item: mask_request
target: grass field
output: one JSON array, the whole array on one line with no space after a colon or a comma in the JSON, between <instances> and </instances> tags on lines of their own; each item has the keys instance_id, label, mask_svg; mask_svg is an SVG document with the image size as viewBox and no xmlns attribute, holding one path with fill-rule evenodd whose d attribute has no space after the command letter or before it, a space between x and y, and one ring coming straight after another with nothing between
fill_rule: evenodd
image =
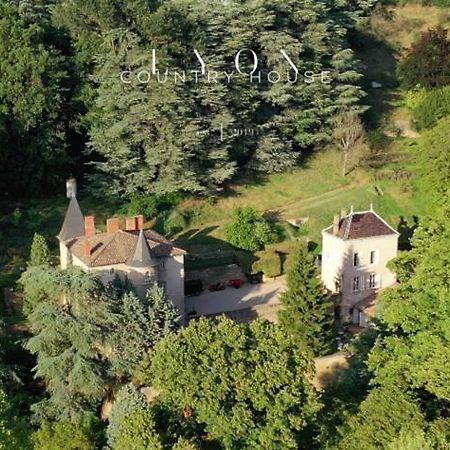
<instances>
[{"instance_id":1,"label":"grass field","mask_svg":"<svg viewBox=\"0 0 450 450\"><path fill-rule=\"evenodd\" d=\"M199 253L221 248L225 251L228 247L224 241L224 225L228 222L232 210L237 207L247 205L253 206L263 212L274 214L282 224L286 219L307 217L306 234L308 238L320 244L320 230L331 224L334 214L339 212L342 207L348 210L353 206L355 210L367 210L372 202L375 209L395 227L399 226L402 216L408 223L413 223L413 216L420 216L425 208L419 193L411 189L409 179L397 180L377 180L371 172L360 169L345 177L340 174L341 156L337 151L329 150L319 153L309 161L307 167L295 170L290 173L271 175L264 181L251 185L238 184L234 186L233 195L218 199L214 204L200 200L183 202L179 207L181 211L194 208L196 212L189 232L183 231L178 242L192 252Z\"/></svg>"}]
</instances>

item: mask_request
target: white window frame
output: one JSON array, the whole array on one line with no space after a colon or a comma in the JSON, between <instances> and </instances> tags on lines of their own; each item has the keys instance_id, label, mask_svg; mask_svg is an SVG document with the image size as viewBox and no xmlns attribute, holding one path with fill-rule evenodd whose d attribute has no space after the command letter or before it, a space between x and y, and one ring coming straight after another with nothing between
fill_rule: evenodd
<instances>
[{"instance_id":1,"label":"white window frame","mask_svg":"<svg viewBox=\"0 0 450 450\"><path fill-rule=\"evenodd\" d=\"M376 273L371 273L369 274L369 278L368 285L369 289L375 289L377 286L377 277Z\"/></svg>"},{"instance_id":2,"label":"white window frame","mask_svg":"<svg viewBox=\"0 0 450 450\"><path fill-rule=\"evenodd\" d=\"M370 253L370 264L377 264L378 260L378 251L376 250L372 250Z\"/></svg>"},{"instance_id":3,"label":"white window frame","mask_svg":"<svg viewBox=\"0 0 450 450\"><path fill-rule=\"evenodd\" d=\"M355 276L354 278L353 276L352 292L359 292L361 289L361 283L360 276Z\"/></svg>"}]
</instances>

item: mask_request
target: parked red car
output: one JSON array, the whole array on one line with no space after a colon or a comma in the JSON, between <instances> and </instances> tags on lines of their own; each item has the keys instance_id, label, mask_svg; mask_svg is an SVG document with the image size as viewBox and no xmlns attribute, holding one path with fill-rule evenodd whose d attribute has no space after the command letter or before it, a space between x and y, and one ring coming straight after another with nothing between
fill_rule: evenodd
<instances>
[{"instance_id":1,"label":"parked red car","mask_svg":"<svg viewBox=\"0 0 450 450\"><path fill-rule=\"evenodd\" d=\"M229 285L237 289L238 288L242 287L242 286L245 282L245 280L241 279L230 279L229 281Z\"/></svg>"}]
</instances>

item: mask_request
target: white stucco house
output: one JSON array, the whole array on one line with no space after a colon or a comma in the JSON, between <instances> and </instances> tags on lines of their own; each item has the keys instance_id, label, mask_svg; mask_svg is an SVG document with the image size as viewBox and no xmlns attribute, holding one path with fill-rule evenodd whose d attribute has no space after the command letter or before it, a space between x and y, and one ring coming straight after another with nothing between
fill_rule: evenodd
<instances>
[{"instance_id":1,"label":"white stucco house","mask_svg":"<svg viewBox=\"0 0 450 450\"><path fill-rule=\"evenodd\" d=\"M326 288L332 292L339 295L339 312L341 321L350 321L355 324L366 327L369 316L373 316L376 308L376 299L380 290L396 283L396 275L387 268L387 263L397 256L398 242L399 233L374 211L372 207L367 211L346 213L342 210L340 215L335 215L333 224L322 231L322 255L321 278Z\"/></svg>"},{"instance_id":2,"label":"white stucco house","mask_svg":"<svg viewBox=\"0 0 450 450\"><path fill-rule=\"evenodd\" d=\"M125 227L121 228L118 218L107 219L106 232L99 232L96 228L94 216L83 216L75 195L72 195L58 239L60 248L60 262L63 269L70 265L78 266L89 272L96 272L104 284L113 280L117 274L123 281L126 277L134 286L138 295L143 298L148 290L155 282L163 287L168 297L178 309L181 315L184 316L184 259L185 251L173 245L173 243L151 229L145 228L143 216L128 217L125 222Z\"/></svg>"}]
</instances>

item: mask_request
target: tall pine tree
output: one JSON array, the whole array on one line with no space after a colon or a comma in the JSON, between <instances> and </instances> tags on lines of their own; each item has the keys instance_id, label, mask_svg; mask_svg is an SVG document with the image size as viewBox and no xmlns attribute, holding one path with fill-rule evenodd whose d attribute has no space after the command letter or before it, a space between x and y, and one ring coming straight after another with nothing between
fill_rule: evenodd
<instances>
[{"instance_id":1,"label":"tall pine tree","mask_svg":"<svg viewBox=\"0 0 450 450\"><path fill-rule=\"evenodd\" d=\"M295 341L302 349L310 351L315 356L322 355L332 352L336 347L334 324L334 311L332 299L323 286L320 279L314 256L308 250L307 245L302 243L292 257L287 278L288 290L281 295L281 301L284 307L279 314L280 325L293 337Z\"/></svg>"}]
</instances>

